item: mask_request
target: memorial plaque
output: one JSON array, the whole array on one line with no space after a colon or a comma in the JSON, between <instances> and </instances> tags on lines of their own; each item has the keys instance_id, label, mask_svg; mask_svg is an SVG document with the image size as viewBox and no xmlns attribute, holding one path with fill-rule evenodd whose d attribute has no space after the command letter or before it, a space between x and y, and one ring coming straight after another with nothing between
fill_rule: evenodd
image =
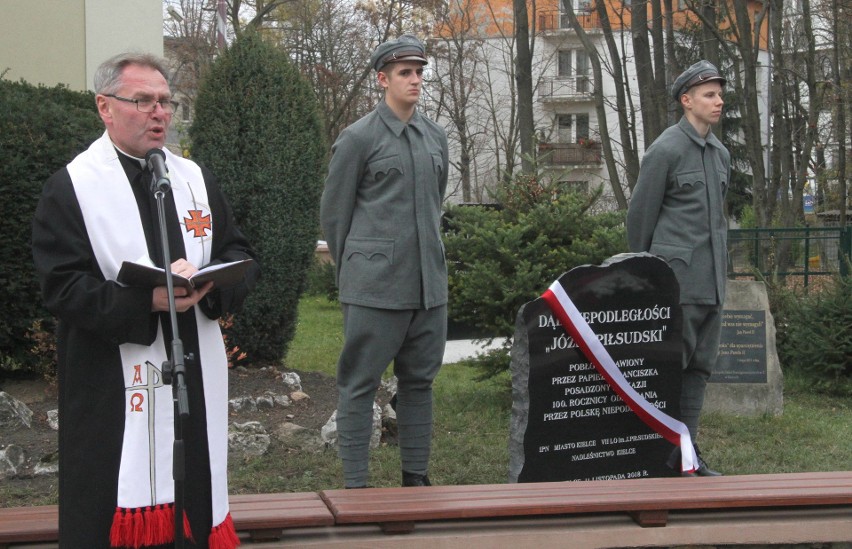
<instances>
[{"instance_id":1,"label":"memorial plaque","mask_svg":"<svg viewBox=\"0 0 852 549\"><path fill-rule=\"evenodd\" d=\"M724 310L722 314L722 326L718 360L713 373L709 381L717 383L767 383L766 320L766 312L761 310Z\"/></svg>"},{"instance_id":2,"label":"memorial plaque","mask_svg":"<svg viewBox=\"0 0 852 549\"><path fill-rule=\"evenodd\" d=\"M763 282L746 280L728 280L726 297L722 314L722 327L719 358L708 384L702 413L718 412L728 414L758 416L766 414L779 415L783 412L783 376L776 346L776 331L766 286Z\"/></svg>"},{"instance_id":3,"label":"memorial plaque","mask_svg":"<svg viewBox=\"0 0 852 549\"><path fill-rule=\"evenodd\" d=\"M510 481L527 482L631 478L670 476L678 474L665 464L674 446L648 426L625 404L568 335L542 298L525 305L519 317L513 352L513 415L510 448ZM681 317L678 286L673 273L665 262L649 254L623 254L612 258L600 266L584 266L573 269L560 278L561 284L632 387L650 403L671 417L678 418L681 383Z\"/></svg>"}]
</instances>

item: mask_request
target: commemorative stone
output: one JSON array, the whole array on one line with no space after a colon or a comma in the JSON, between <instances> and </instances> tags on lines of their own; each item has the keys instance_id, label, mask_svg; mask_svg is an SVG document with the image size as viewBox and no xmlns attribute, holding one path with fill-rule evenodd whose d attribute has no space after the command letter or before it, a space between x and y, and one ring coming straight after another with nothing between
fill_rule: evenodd
<instances>
[{"instance_id":1,"label":"commemorative stone","mask_svg":"<svg viewBox=\"0 0 852 549\"><path fill-rule=\"evenodd\" d=\"M753 416L766 414L779 415L783 412L783 377L776 347L776 332L765 284L759 281L739 280L728 280L725 303L722 313L722 325L718 360L708 384L702 413L719 412Z\"/></svg>"},{"instance_id":2,"label":"commemorative stone","mask_svg":"<svg viewBox=\"0 0 852 549\"><path fill-rule=\"evenodd\" d=\"M510 482L530 482L658 477L677 475L665 464L674 446L651 428L627 405L567 333L544 299L540 298L526 304L518 314L512 354L513 406L510 433ZM654 408L674 418L678 418L681 381L681 314L679 304L679 287L672 271L664 261L648 253L615 255L600 266L580 266L561 276L559 282L630 386Z\"/></svg>"}]
</instances>

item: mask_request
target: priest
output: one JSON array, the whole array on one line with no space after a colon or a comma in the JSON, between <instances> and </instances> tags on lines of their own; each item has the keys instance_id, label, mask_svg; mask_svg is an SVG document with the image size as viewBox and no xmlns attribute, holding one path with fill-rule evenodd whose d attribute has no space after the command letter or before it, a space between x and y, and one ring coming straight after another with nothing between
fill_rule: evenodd
<instances>
[{"instance_id":1,"label":"priest","mask_svg":"<svg viewBox=\"0 0 852 549\"><path fill-rule=\"evenodd\" d=\"M97 109L107 131L87 149L46 181L32 226L33 257L47 308L58 317L59 453L59 534L61 546L70 548L151 547L174 545L175 497L173 474L174 409L171 386L165 383L162 367L170 352L172 336L167 288L124 286L115 280L123 261L163 263L158 211L145 158L151 149L163 149L171 190L165 194L166 228L172 271L188 277L200 267L244 259L256 260L242 280L229 287L174 288L178 330L183 343L189 410L182 432L186 450L184 516L180 518L188 547L234 547L239 545L229 513L227 480L227 358L217 318L238 310L260 274L254 250L236 224L230 207L210 171L163 148L174 107L163 60L146 54L120 54L102 63L94 77Z\"/></svg>"}]
</instances>

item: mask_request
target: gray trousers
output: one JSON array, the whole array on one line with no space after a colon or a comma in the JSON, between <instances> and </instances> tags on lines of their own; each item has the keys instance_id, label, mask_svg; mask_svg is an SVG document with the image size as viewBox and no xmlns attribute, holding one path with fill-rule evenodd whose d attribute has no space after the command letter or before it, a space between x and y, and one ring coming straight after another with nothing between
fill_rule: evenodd
<instances>
[{"instance_id":1,"label":"gray trousers","mask_svg":"<svg viewBox=\"0 0 852 549\"><path fill-rule=\"evenodd\" d=\"M372 408L382 375L392 360L398 383L396 412L399 432L399 444L402 470L423 475L427 472L432 432L432 383L442 363L446 340L447 309L445 305L430 309L404 310L381 309L343 304L344 344L337 366L338 407L337 411L338 449L343 467L345 487L365 486L368 478L369 445L372 426Z\"/></svg>"},{"instance_id":2,"label":"gray trousers","mask_svg":"<svg viewBox=\"0 0 852 549\"><path fill-rule=\"evenodd\" d=\"M718 357L721 329L721 305L682 305L683 321L683 362L681 403L681 421L687 426L693 442L697 439L699 418L704 401L707 381L712 373Z\"/></svg>"}]
</instances>

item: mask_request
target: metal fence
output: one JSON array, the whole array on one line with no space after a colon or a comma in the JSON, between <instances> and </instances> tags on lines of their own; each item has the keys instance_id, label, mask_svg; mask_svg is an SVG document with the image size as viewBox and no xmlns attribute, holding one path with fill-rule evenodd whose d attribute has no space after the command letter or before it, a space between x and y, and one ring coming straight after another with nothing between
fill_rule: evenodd
<instances>
[{"instance_id":1,"label":"metal fence","mask_svg":"<svg viewBox=\"0 0 852 549\"><path fill-rule=\"evenodd\" d=\"M753 276L757 273L768 278L773 276L788 277L801 277L803 285L807 287L812 277L840 274L847 277L850 273L850 258L852 258L852 227L806 227L802 228L769 228L728 230L729 274L736 276Z\"/></svg>"}]
</instances>

